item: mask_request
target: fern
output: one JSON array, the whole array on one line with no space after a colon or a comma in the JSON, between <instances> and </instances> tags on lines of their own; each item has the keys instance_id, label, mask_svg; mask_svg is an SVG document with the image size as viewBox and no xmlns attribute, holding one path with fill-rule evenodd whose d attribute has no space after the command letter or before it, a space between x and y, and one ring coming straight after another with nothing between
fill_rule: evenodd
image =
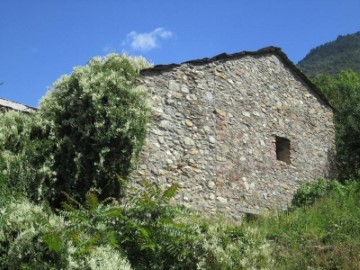
<instances>
[{"instance_id":1,"label":"fern","mask_svg":"<svg viewBox=\"0 0 360 270\"><path fill-rule=\"evenodd\" d=\"M179 185L177 184L172 184L168 189L164 191L161 197L161 199L165 202L169 201L170 199L174 197L177 192L177 191L179 187Z\"/></svg>"}]
</instances>

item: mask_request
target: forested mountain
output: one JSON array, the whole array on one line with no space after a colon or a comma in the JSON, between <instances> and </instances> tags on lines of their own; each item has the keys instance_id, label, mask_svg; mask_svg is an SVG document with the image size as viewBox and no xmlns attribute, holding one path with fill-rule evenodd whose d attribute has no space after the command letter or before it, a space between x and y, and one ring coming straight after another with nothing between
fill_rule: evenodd
<instances>
[{"instance_id":1,"label":"forested mountain","mask_svg":"<svg viewBox=\"0 0 360 270\"><path fill-rule=\"evenodd\" d=\"M360 73L360 32L343 36L339 35L335 41L328 42L313 49L306 55L304 59L300 61L297 65L309 78L311 78L318 74L324 74L337 75L341 70L351 69Z\"/></svg>"}]
</instances>

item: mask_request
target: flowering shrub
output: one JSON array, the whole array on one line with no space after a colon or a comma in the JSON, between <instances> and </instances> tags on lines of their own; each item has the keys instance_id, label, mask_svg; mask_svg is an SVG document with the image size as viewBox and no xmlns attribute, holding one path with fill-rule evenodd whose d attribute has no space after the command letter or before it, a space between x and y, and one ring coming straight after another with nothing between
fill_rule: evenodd
<instances>
[{"instance_id":1,"label":"flowering shrub","mask_svg":"<svg viewBox=\"0 0 360 270\"><path fill-rule=\"evenodd\" d=\"M48 128L44 119L40 118L37 113L29 114L13 111L9 111L2 114L0 120L0 160L1 158L0 168L2 172L6 177L2 182L3 188L13 194L20 194L28 197L36 201L43 199L43 194L49 192L55 179L55 172L52 168L53 164L53 156L51 152L54 143L48 136Z\"/></svg>"},{"instance_id":2,"label":"flowering shrub","mask_svg":"<svg viewBox=\"0 0 360 270\"><path fill-rule=\"evenodd\" d=\"M99 246L95 248L91 251L91 254L87 257L84 260L91 270L105 269L120 270L131 270L131 267L129 263L118 251L111 247L107 245L108 246Z\"/></svg>"},{"instance_id":3,"label":"flowering shrub","mask_svg":"<svg viewBox=\"0 0 360 270\"><path fill-rule=\"evenodd\" d=\"M7 206L0 209L1 216L0 229L0 269L89 269L94 270L101 269L130 270L131 268L127 260L120 252L109 245L93 244L90 248L85 250L80 244L73 239L67 238L54 238L54 232L63 232L65 236L72 232L70 227L62 216L56 215L44 206L37 205L24 198L17 199L8 202ZM64 240L60 245L60 240Z\"/></svg>"},{"instance_id":4,"label":"flowering shrub","mask_svg":"<svg viewBox=\"0 0 360 270\"><path fill-rule=\"evenodd\" d=\"M24 198L9 201L7 205L1 208L0 225L0 269L121 269L125 270L130 269L271 269L272 263L268 241L255 229L244 228L217 219L213 221L198 216L196 212L168 203L177 190L176 184L165 190L154 187L147 183L144 189L133 189L135 196L121 203L113 200L98 201L94 193L89 193L83 205L70 198L64 205L64 209L56 215L48 208L42 205L35 204Z\"/></svg>"},{"instance_id":5,"label":"flowering shrub","mask_svg":"<svg viewBox=\"0 0 360 270\"><path fill-rule=\"evenodd\" d=\"M71 75L64 76L57 81L40 103L40 110L30 115L23 114L16 112L6 112L0 120L0 152L6 163L5 170L9 178L8 186L12 189L18 189L36 201L46 198L53 206L58 207L64 198L64 193L82 201L90 188L96 188L101 189L101 197L120 197L121 187L117 180L119 175L124 178L130 173L136 163L137 159L145 138L149 107L145 89L134 84L140 69L150 66L143 58L134 58L124 55L112 54L104 58L94 58L85 66L75 68Z\"/></svg>"},{"instance_id":6,"label":"flowering shrub","mask_svg":"<svg viewBox=\"0 0 360 270\"><path fill-rule=\"evenodd\" d=\"M33 204L28 200L23 198L18 200L10 200L6 206L1 208L0 237L0 261L1 269L39 269L39 265L43 265L45 269L55 269L56 263L61 269L64 260L55 253L48 252L46 245L42 242L41 235L49 229L64 225L63 220L55 215L51 214L42 206Z\"/></svg>"},{"instance_id":7,"label":"flowering shrub","mask_svg":"<svg viewBox=\"0 0 360 270\"><path fill-rule=\"evenodd\" d=\"M85 67L76 67L71 75L60 78L40 103L39 115L42 119L46 119L49 130L49 137L55 142L52 150L53 160L52 170L57 174L54 189L55 202L59 203L63 198L60 192L66 192L71 196L82 200L91 187L102 189L101 197L105 198L109 196L118 197L121 190L116 176L126 177L136 163L137 159L145 138L147 118L149 109L144 88L135 86L135 81L140 69L149 66L143 58L131 58L125 55L112 54L104 58L93 58Z\"/></svg>"}]
</instances>

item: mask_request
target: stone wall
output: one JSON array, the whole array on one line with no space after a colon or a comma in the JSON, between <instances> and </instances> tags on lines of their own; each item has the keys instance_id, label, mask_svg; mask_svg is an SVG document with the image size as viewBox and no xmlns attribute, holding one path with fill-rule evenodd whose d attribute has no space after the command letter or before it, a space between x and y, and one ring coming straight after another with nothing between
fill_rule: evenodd
<instances>
[{"instance_id":1,"label":"stone wall","mask_svg":"<svg viewBox=\"0 0 360 270\"><path fill-rule=\"evenodd\" d=\"M139 168L134 174L135 178L145 178L164 186L175 182L182 186L177 199L185 204L209 213L219 211L228 213L236 219L243 213L257 213L264 209L285 208L291 200L293 194L301 182L329 176L334 146L333 112L329 105L301 78L294 71L292 66L287 63L277 53L261 53L257 55L245 54L223 59L219 58L211 61L193 62L162 68L156 68L144 71L138 82L145 85L150 90L153 109L152 118L146 143L142 153ZM277 147L288 147L283 145L277 145L283 137L290 141L289 149L276 150ZM281 161L280 150L287 152L289 160Z\"/></svg>"}]
</instances>

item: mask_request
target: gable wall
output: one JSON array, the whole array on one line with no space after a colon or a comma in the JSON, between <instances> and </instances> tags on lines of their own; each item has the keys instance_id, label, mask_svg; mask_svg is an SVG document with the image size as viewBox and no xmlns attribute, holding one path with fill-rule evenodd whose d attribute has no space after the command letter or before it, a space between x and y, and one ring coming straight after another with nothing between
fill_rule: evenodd
<instances>
[{"instance_id":1,"label":"gable wall","mask_svg":"<svg viewBox=\"0 0 360 270\"><path fill-rule=\"evenodd\" d=\"M258 56L247 56L226 61L216 61L200 65L184 64L169 70L145 72L139 81L150 89L153 106L153 114L146 145L143 150L139 168L134 174L135 178L143 177L163 185L169 185L174 182L179 183L182 187L178 197L184 203L211 213L218 210L227 212L235 218L242 212L257 212L265 208L286 208L294 192L302 181L310 181L330 175L330 163L334 147L334 132L332 110L324 104L273 54ZM290 139L291 146L291 164L276 160L274 135Z\"/></svg>"}]
</instances>

